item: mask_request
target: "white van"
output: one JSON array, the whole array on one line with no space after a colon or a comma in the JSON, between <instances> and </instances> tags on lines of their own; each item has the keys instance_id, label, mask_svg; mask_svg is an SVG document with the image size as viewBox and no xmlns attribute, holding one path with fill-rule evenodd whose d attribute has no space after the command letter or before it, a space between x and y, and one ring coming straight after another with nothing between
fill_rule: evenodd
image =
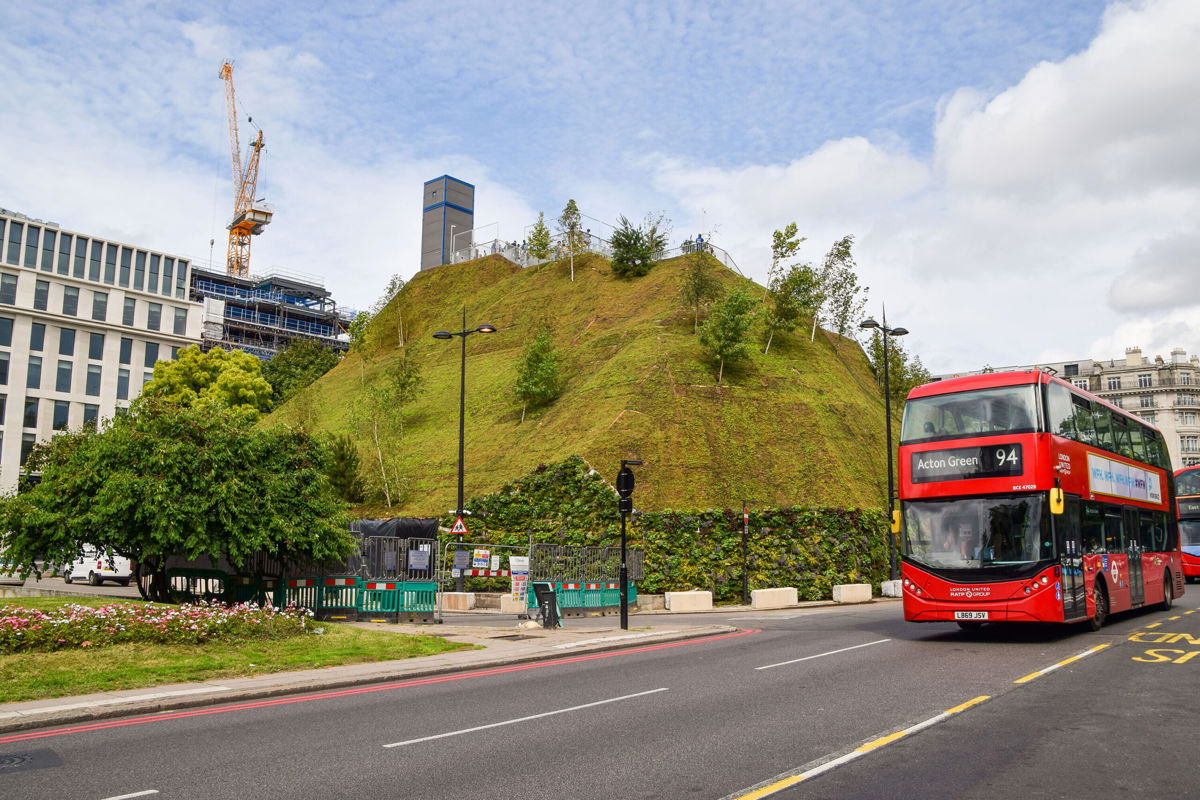
<instances>
[{"instance_id":1,"label":"white van","mask_svg":"<svg viewBox=\"0 0 1200 800\"><path fill-rule=\"evenodd\" d=\"M62 577L65 583L69 584L77 580L86 580L91 586L99 586L105 580L111 580L128 587L132 574L132 564L129 559L109 552L99 552L95 547L86 547L81 557L72 564L64 567Z\"/></svg>"}]
</instances>

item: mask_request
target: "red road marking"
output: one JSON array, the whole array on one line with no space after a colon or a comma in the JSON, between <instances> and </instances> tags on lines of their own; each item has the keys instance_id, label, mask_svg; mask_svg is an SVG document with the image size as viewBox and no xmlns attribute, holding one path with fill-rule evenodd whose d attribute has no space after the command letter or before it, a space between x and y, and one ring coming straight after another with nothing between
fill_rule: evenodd
<instances>
[{"instance_id":1,"label":"red road marking","mask_svg":"<svg viewBox=\"0 0 1200 800\"><path fill-rule=\"evenodd\" d=\"M171 712L16 734L0 737L0 744L151 723L319 700L440 683L562 665L716 641L759 633L762 629L751 629L716 636L647 646L463 673L435 676L373 686L352 688L299 696L270 699L209 708Z\"/></svg>"}]
</instances>

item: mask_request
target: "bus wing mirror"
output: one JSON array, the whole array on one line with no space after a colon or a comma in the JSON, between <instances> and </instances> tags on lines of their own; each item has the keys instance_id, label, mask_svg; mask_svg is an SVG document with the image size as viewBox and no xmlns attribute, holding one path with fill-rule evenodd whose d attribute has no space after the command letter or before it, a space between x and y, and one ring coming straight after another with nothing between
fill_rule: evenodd
<instances>
[{"instance_id":1,"label":"bus wing mirror","mask_svg":"<svg viewBox=\"0 0 1200 800\"><path fill-rule=\"evenodd\" d=\"M1050 500L1050 512L1055 515L1060 515L1064 513L1064 494L1061 488L1055 487L1050 490L1049 498Z\"/></svg>"},{"instance_id":2,"label":"bus wing mirror","mask_svg":"<svg viewBox=\"0 0 1200 800\"><path fill-rule=\"evenodd\" d=\"M900 533L901 523L901 513L898 509L892 511L891 526L890 524L891 533L896 534Z\"/></svg>"}]
</instances>

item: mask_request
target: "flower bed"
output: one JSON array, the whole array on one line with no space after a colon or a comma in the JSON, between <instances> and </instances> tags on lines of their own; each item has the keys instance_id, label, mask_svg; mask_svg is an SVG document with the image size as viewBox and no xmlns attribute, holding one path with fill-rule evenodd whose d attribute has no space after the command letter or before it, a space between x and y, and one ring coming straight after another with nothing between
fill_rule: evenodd
<instances>
[{"instance_id":1,"label":"flower bed","mask_svg":"<svg viewBox=\"0 0 1200 800\"><path fill-rule=\"evenodd\" d=\"M50 612L15 606L0 607L0 653L41 652L80 648L96 648L121 643L196 644L211 641L235 642L259 639L278 639L300 635L314 630L306 624L313 613L307 609L290 607L283 610L251 604L226 605L216 602L170 606L130 603L115 603L98 607L69 604Z\"/></svg>"}]
</instances>

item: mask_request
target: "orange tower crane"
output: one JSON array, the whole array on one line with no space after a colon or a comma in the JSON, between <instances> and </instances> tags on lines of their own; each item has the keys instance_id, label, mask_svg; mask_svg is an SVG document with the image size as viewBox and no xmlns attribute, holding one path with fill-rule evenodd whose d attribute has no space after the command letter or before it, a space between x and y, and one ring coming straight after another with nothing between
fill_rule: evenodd
<instances>
[{"instance_id":1,"label":"orange tower crane","mask_svg":"<svg viewBox=\"0 0 1200 800\"><path fill-rule=\"evenodd\" d=\"M250 145L244 170L242 164L239 139L232 63L226 60L220 68L219 77L224 81L232 158L232 174L234 205L232 217L228 226L227 273L232 276L244 277L248 275L252 234L257 236L272 219L273 210L270 205L255 199L261 151L265 145L262 131L258 130L256 140Z\"/></svg>"}]
</instances>

